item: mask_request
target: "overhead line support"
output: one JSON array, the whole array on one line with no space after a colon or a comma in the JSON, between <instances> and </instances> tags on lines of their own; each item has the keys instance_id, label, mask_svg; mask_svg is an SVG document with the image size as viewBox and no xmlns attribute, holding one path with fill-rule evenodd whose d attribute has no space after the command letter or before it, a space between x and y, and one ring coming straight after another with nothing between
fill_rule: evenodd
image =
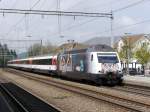
<instances>
[{"instance_id":1,"label":"overhead line support","mask_svg":"<svg viewBox=\"0 0 150 112\"><path fill-rule=\"evenodd\" d=\"M41 15L54 15L69 16L77 16L92 17L102 17L113 18L113 17L112 13L95 13L81 12L73 12L69 11L71 12L63 11L53 11L39 10L30 10L16 9L5 9L1 8L0 11L0 13L4 13L2 14L6 13L21 14L26 14Z\"/></svg>"}]
</instances>

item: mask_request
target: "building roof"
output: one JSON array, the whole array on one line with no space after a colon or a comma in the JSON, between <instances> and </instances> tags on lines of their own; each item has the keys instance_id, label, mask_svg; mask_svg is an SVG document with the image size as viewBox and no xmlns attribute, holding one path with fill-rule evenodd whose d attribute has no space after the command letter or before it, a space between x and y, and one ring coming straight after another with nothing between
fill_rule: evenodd
<instances>
[{"instance_id":1,"label":"building roof","mask_svg":"<svg viewBox=\"0 0 150 112\"><path fill-rule=\"evenodd\" d=\"M125 37L122 38L124 39L129 42L131 42L129 43L133 45L135 42L144 37L144 34L139 34L141 35L133 35Z\"/></svg>"},{"instance_id":2,"label":"building roof","mask_svg":"<svg viewBox=\"0 0 150 112\"><path fill-rule=\"evenodd\" d=\"M124 36L118 41L114 44L114 48L117 48L118 46L119 41L121 40L125 40L131 44L132 45L139 40L144 37L144 34L140 34L136 35ZM146 37L149 38L149 37L150 36Z\"/></svg>"},{"instance_id":3,"label":"building roof","mask_svg":"<svg viewBox=\"0 0 150 112\"><path fill-rule=\"evenodd\" d=\"M147 38L150 42L150 34L148 34L144 37Z\"/></svg>"}]
</instances>

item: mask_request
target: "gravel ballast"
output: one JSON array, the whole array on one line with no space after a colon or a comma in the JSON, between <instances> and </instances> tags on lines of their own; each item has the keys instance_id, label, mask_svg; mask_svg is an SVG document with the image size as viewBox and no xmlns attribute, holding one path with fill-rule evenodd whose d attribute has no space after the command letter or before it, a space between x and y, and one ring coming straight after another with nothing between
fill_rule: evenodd
<instances>
[{"instance_id":1,"label":"gravel ballast","mask_svg":"<svg viewBox=\"0 0 150 112\"><path fill-rule=\"evenodd\" d=\"M108 103L101 101L95 101L94 99L90 99L86 97L64 90L42 83L32 80L25 78L14 74L3 72L5 71L0 71L0 77L11 80L11 81L20 86L31 93L48 103L57 107L61 109L65 112L129 112L123 108L117 107ZM52 77L47 77L50 78Z\"/></svg>"}]
</instances>

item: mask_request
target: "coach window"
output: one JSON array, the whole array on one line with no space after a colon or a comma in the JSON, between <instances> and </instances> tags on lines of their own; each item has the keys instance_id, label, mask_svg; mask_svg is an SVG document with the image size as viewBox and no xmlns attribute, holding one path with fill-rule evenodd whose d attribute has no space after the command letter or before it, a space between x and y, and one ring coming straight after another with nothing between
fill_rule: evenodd
<instances>
[{"instance_id":1,"label":"coach window","mask_svg":"<svg viewBox=\"0 0 150 112\"><path fill-rule=\"evenodd\" d=\"M40 60L39 60L38 64L43 65L51 65L52 61L51 59L42 59Z\"/></svg>"},{"instance_id":2,"label":"coach window","mask_svg":"<svg viewBox=\"0 0 150 112\"><path fill-rule=\"evenodd\" d=\"M52 65L52 59L48 59L48 65Z\"/></svg>"},{"instance_id":3,"label":"coach window","mask_svg":"<svg viewBox=\"0 0 150 112\"><path fill-rule=\"evenodd\" d=\"M52 65L56 65L56 59L52 59Z\"/></svg>"},{"instance_id":4,"label":"coach window","mask_svg":"<svg viewBox=\"0 0 150 112\"><path fill-rule=\"evenodd\" d=\"M32 64L33 63L35 66L37 64L37 60L33 60Z\"/></svg>"},{"instance_id":5,"label":"coach window","mask_svg":"<svg viewBox=\"0 0 150 112\"><path fill-rule=\"evenodd\" d=\"M91 61L93 61L93 53L91 56Z\"/></svg>"},{"instance_id":6,"label":"coach window","mask_svg":"<svg viewBox=\"0 0 150 112\"><path fill-rule=\"evenodd\" d=\"M45 61L44 60L44 65L51 65L52 63L52 59L44 59Z\"/></svg>"},{"instance_id":7,"label":"coach window","mask_svg":"<svg viewBox=\"0 0 150 112\"><path fill-rule=\"evenodd\" d=\"M27 59L26 61L25 59L24 64L28 64Z\"/></svg>"}]
</instances>

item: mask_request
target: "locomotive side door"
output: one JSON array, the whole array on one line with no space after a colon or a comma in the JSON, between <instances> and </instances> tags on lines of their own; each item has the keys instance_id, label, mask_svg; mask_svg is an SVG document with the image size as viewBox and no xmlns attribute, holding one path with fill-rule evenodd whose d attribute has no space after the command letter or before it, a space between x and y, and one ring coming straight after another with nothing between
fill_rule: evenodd
<instances>
[{"instance_id":1,"label":"locomotive side door","mask_svg":"<svg viewBox=\"0 0 150 112\"><path fill-rule=\"evenodd\" d=\"M87 64L88 62L87 66L88 64L88 73L92 73L93 60L93 56L94 57L92 53L88 53L87 57L88 56Z\"/></svg>"},{"instance_id":2,"label":"locomotive side door","mask_svg":"<svg viewBox=\"0 0 150 112\"><path fill-rule=\"evenodd\" d=\"M96 58L97 58L94 52L89 52L91 53L88 53L87 57L88 55L87 60L88 58L87 62L88 68L88 73L92 74L97 72L96 69Z\"/></svg>"}]
</instances>

